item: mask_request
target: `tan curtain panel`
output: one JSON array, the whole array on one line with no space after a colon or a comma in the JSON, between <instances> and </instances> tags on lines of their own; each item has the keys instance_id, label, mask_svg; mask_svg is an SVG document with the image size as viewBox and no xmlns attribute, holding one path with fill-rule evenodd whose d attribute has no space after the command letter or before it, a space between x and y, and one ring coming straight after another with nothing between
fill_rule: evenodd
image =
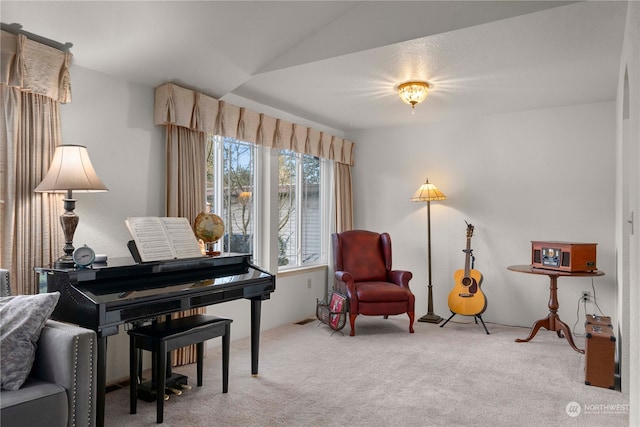
<instances>
[{"instance_id":1,"label":"tan curtain panel","mask_svg":"<svg viewBox=\"0 0 640 427\"><path fill-rule=\"evenodd\" d=\"M348 140L283 120L248 110L171 83L166 83L156 88L155 101L154 122L158 125L174 125L208 133L235 138L273 148L286 149L321 157L349 165L353 165L355 144Z\"/></svg>"},{"instance_id":2,"label":"tan curtain panel","mask_svg":"<svg viewBox=\"0 0 640 427\"><path fill-rule=\"evenodd\" d=\"M334 175L336 214L336 232L348 231L353 229L353 198L352 189L351 168L348 164L334 162Z\"/></svg>"},{"instance_id":3,"label":"tan curtain panel","mask_svg":"<svg viewBox=\"0 0 640 427\"><path fill-rule=\"evenodd\" d=\"M277 119L273 117L262 114L260 114L260 122L258 130L258 139L257 143L265 146L271 148L275 147L275 139L277 123Z\"/></svg>"},{"instance_id":4,"label":"tan curtain panel","mask_svg":"<svg viewBox=\"0 0 640 427\"><path fill-rule=\"evenodd\" d=\"M33 294L39 292L34 267L49 265L62 253L63 240L58 218L62 208L62 195L38 194L33 192L48 170L56 146L61 144L59 104L70 102L71 94L69 67L72 55L29 39L23 35L15 35L2 30L1 35L0 76L0 93L2 97L2 118L0 122L0 243L0 266L11 271L13 294Z\"/></svg>"},{"instance_id":5,"label":"tan curtain panel","mask_svg":"<svg viewBox=\"0 0 640 427\"><path fill-rule=\"evenodd\" d=\"M169 125L166 130L166 215L174 217L186 217L192 225L197 215L202 212L205 205L206 166L203 160L206 156L205 150L206 146L205 141L206 133L194 131L187 128Z\"/></svg>"},{"instance_id":6,"label":"tan curtain panel","mask_svg":"<svg viewBox=\"0 0 640 427\"><path fill-rule=\"evenodd\" d=\"M308 131L307 139L305 142L305 152L310 154L314 156L321 157L321 132L315 129L309 128Z\"/></svg>"},{"instance_id":7,"label":"tan curtain panel","mask_svg":"<svg viewBox=\"0 0 640 427\"><path fill-rule=\"evenodd\" d=\"M10 87L16 87L22 91L42 95L61 103L71 102L71 89L69 69L72 53L64 52L29 39L23 35L16 35L2 30L1 35L1 55L0 82Z\"/></svg>"},{"instance_id":8,"label":"tan curtain panel","mask_svg":"<svg viewBox=\"0 0 640 427\"><path fill-rule=\"evenodd\" d=\"M293 123L292 128L293 135L292 136L292 150L299 153L304 153L305 151L306 143L309 131L309 128L304 127Z\"/></svg>"},{"instance_id":9,"label":"tan curtain panel","mask_svg":"<svg viewBox=\"0 0 640 427\"><path fill-rule=\"evenodd\" d=\"M192 225L197 215L204 210L206 202L205 197L206 177L205 152L206 146L205 141L206 133L186 127L166 125L166 215L174 217L186 217ZM172 351L172 362L176 366L192 363L197 360L196 346L194 345ZM206 312L205 307L172 314L173 319ZM197 122L204 124L199 116Z\"/></svg>"},{"instance_id":10,"label":"tan curtain panel","mask_svg":"<svg viewBox=\"0 0 640 427\"><path fill-rule=\"evenodd\" d=\"M277 149L292 150L293 124L284 120L277 119L276 123L275 144L275 148Z\"/></svg>"},{"instance_id":11,"label":"tan curtain panel","mask_svg":"<svg viewBox=\"0 0 640 427\"><path fill-rule=\"evenodd\" d=\"M248 142L253 143L257 143L258 137L258 132L260 125L260 114L256 112L244 108L240 108L240 116L238 126L238 131L237 135L239 140Z\"/></svg>"},{"instance_id":12,"label":"tan curtain panel","mask_svg":"<svg viewBox=\"0 0 640 427\"><path fill-rule=\"evenodd\" d=\"M215 132L219 106L218 100L181 87L170 83L157 87L155 93L154 124L166 125L170 124L208 133Z\"/></svg>"}]
</instances>

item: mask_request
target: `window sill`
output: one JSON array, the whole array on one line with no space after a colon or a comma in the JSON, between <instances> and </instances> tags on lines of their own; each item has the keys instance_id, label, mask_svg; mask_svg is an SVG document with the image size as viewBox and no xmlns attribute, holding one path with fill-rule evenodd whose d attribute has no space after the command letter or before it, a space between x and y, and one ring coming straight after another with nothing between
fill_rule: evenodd
<instances>
[{"instance_id":1,"label":"window sill","mask_svg":"<svg viewBox=\"0 0 640 427\"><path fill-rule=\"evenodd\" d=\"M298 267L276 272L276 277L282 277L291 276L308 273L316 271L327 270L329 266L325 265L313 265L315 266L302 267Z\"/></svg>"}]
</instances>

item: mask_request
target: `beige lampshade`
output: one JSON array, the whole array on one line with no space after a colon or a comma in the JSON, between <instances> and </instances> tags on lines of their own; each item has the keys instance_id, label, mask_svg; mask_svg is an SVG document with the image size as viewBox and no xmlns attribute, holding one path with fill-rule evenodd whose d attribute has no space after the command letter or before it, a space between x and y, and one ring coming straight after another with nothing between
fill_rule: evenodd
<instances>
[{"instance_id":1,"label":"beige lampshade","mask_svg":"<svg viewBox=\"0 0 640 427\"><path fill-rule=\"evenodd\" d=\"M86 147L78 145L61 145L56 147L50 167L46 175L40 184L35 188L34 192L66 192L69 190L76 192L107 192L107 188L98 177L91 163Z\"/></svg>"},{"instance_id":2,"label":"beige lampshade","mask_svg":"<svg viewBox=\"0 0 640 427\"><path fill-rule=\"evenodd\" d=\"M425 202L430 201L446 200L446 196L434 185L429 183L428 178L425 183L421 185L419 189L415 192L413 196L410 200L413 201L421 201Z\"/></svg>"}]
</instances>

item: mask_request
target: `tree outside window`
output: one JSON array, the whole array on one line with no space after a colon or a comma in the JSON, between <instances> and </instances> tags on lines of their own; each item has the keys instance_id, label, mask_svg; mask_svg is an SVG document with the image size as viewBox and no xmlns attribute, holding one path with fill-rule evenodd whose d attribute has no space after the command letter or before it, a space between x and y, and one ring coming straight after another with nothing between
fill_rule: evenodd
<instances>
[{"instance_id":1,"label":"tree outside window","mask_svg":"<svg viewBox=\"0 0 640 427\"><path fill-rule=\"evenodd\" d=\"M255 145L239 141L232 138L216 136L211 136L208 141L207 158L207 194L206 199L208 208L222 217L225 225L225 233L222 244L224 252L249 253L253 254L255 233L254 210L253 206L255 182Z\"/></svg>"},{"instance_id":2,"label":"tree outside window","mask_svg":"<svg viewBox=\"0 0 640 427\"><path fill-rule=\"evenodd\" d=\"M326 176L327 162L321 158L281 149L278 156L278 194L267 194L263 197L270 203L278 203L278 267L284 269L326 262L324 236L326 235L327 197L323 181ZM208 211L218 214L224 220L225 234L217 249L223 252L251 253L257 263L254 252L258 235L255 202L257 145L229 138L211 135L208 141L207 154L207 190L206 199Z\"/></svg>"}]
</instances>

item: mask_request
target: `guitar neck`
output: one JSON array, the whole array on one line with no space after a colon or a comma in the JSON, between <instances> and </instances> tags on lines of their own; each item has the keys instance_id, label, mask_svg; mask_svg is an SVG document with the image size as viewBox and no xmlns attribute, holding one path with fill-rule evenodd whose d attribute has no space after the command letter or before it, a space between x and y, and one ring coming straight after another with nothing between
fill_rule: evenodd
<instances>
[{"instance_id":1,"label":"guitar neck","mask_svg":"<svg viewBox=\"0 0 640 427\"><path fill-rule=\"evenodd\" d=\"M464 273L465 277L469 277L470 275L470 264L471 244L470 246L471 238L467 236L467 241L465 255L466 253L465 260L465 266Z\"/></svg>"}]
</instances>

